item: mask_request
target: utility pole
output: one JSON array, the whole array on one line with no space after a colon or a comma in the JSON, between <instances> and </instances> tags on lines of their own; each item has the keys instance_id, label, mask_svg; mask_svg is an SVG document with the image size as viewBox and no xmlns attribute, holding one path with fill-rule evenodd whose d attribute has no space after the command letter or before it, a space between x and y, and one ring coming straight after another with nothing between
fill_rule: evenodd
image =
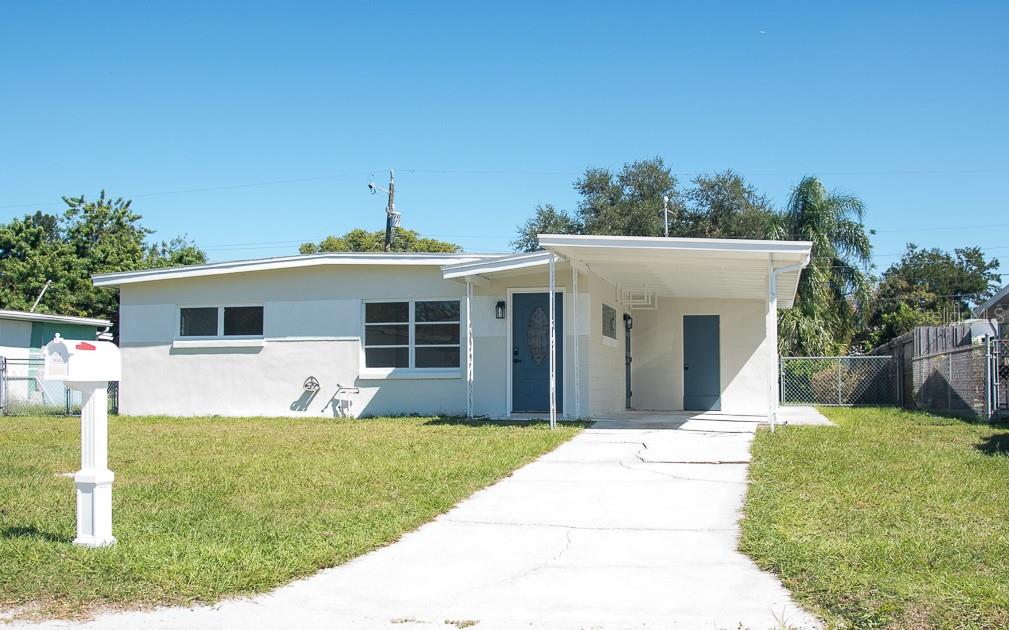
<instances>
[{"instance_id":1,"label":"utility pole","mask_svg":"<svg viewBox=\"0 0 1009 630\"><path fill-rule=\"evenodd\" d=\"M394 198L395 191L394 172L391 168L389 174L389 188L386 190L376 185L374 181L369 182L368 187L372 195L379 191L386 192L388 196L388 201L386 211L387 215L384 245L384 251L387 252L391 251L394 238L394 229L400 225L400 215L395 211Z\"/></svg>"},{"instance_id":2,"label":"utility pole","mask_svg":"<svg viewBox=\"0 0 1009 630\"><path fill-rule=\"evenodd\" d=\"M394 199L395 190L394 173L391 168L389 174L390 175L388 192L388 204L386 209L387 215L384 249L385 252L389 252L392 246L395 224L398 223L398 216L395 212Z\"/></svg>"}]
</instances>

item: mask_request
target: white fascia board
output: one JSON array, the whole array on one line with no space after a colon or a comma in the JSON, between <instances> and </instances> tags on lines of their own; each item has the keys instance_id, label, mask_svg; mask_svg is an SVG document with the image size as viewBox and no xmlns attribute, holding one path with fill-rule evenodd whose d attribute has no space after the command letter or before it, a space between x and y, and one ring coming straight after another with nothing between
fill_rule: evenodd
<instances>
[{"instance_id":1,"label":"white fascia board","mask_svg":"<svg viewBox=\"0 0 1009 630\"><path fill-rule=\"evenodd\" d=\"M506 256L502 256L487 260L474 261L452 265L447 265L442 268L443 278L448 279L459 278L467 276L493 274L493 273L547 265L552 253L544 251Z\"/></svg>"},{"instance_id":2,"label":"white fascia board","mask_svg":"<svg viewBox=\"0 0 1009 630\"><path fill-rule=\"evenodd\" d=\"M809 255L813 243L806 241L792 241L732 239L684 238L617 236L574 235L562 235L542 234L537 237L543 249L566 247L621 248L626 249L651 249L725 252Z\"/></svg>"},{"instance_id":3,"label":"white fascia board","mask_svg":"<svg viewBox=\"0 0 1009 630\"><path fill-rule=\"evenodd\" d=\"M1009 296L1009 285L1006 285L984 304L979 306L974 309L974 317L983 317L983 314L989 309L997 305L1001 301Z\"/></svg>"},{"instance_id":4,"label":"white fascia board","mask_svg":"<svg viewBox=\"0 0 1009 630\"><path fill-rule=\"evenodd\" d=\"M249 272L321 266L385 265L390 266L441 266L469 262L499 255L472 254L355 253L332 253L234 261L162 269L96 274L92 279L95 287L116 286L135 283Z\"/></svg>"},{"instance_id":5,"label":"white fascia board","mask_svg":"<svg viewBox=\"0 0 1009 630\"><path fill-rule=\"evenodd\" d=\"M0 310L0 319L40 322L71 324L101 327L107 327L112 325L111 321L103 319L74 316L70 316L7 310Z\"/></svg>"}]
</instances>

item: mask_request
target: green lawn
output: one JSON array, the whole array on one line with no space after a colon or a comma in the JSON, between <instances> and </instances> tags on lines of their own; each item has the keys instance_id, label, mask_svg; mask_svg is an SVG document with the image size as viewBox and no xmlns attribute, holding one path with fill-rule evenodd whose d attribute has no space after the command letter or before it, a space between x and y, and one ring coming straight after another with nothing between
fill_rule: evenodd
<instances>
[{"instance_id":1,"label":"green lawn","mask_svg":"<svg viewBox=\"0 0 1009 630\"><path fill-rule=\"evenodd\" d=\"M824 409L838 427L787 427L774 433L761 431L754 442L751 478L742 527L741 548L761 566L777 573L799 602L825 617L831 627L875 628L1009 628L1009 454L1009 427L988 426L892 409Z\"/></svg>"},{"instance_id":2,"label":"green lawn","mask_svg":"<svg viewBox=\"0 0 1009 630\"><path fill-rule=\"evenodd\" d=\"M456 422L421 418L350 420L110 418L110 467L115 473L113 531L119 542L111 548L92 550L72 546L75 521L73 480L61 475L79 469L79 421L66 418L0 418L0 609L17 609L21 615L71 617L91 613L97 608L212 601L224 596L264 591L388 544L473 493L570 438L580 429L569 425L552 432L546 426Z\"/></svg>"}]
</instances>

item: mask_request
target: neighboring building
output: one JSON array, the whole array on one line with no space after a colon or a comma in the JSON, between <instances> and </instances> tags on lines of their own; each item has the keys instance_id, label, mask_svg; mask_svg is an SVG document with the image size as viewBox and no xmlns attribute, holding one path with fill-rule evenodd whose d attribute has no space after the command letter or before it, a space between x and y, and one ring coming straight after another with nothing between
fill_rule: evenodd
<instances>
[{"instance_id":1,"label":"neighboring building","mask_svg":"<svg viewBox=\"0 0 1009 630\"><path fill-rule=\"evenodd\" d=\"M791 308L802 268L809 263L809 242L541 235L542 252L507 255L340 253L297 256L98 275L94 285L120 289L120 342L123 359L120 411L126 414L303 416L307 415L466 414L505 417L520 413L544 414L550 410L550 329L554 322L556 350L556 409L559 415L581 417L618 413L628 408L656 410L700 409L766 416L777 408L777 308ZM555 317L548 296L552 279L556 294Z\"/></svg>"},{"instance_id":2,"label":"neighboring building","mask_svg":"<svg viewBox=\"0 0 1009 630\"><path fill-rule=\"evenodd\" d=\"M63 396L63 384L47 385L41 381L42 365L41 348L58 333L65 338L92 340L111 326L112 322L104 319L46 314L20 311L0 310L0 355L3 359L3 370L0 395L0 403L6 404L7 400L33 403L56 402Z\"/></svg>"},{"instance_id":3,"label":"neighboring building","mask_svg":"<svg viewBox=\"0 0 1009 630\"><path fill-rule=\"evenodd\" d=\"M994 319L999 323L1003 337L1009 338L1009 285L1007 285L999 291L988 301L974 310L975 317L986 319Z\"/></svg>"}]
</instances>

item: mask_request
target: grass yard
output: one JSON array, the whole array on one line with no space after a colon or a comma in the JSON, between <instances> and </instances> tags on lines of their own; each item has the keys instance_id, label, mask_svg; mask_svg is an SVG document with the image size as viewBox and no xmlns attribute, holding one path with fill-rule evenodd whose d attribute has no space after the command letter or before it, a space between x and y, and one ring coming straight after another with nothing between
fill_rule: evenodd
<instances>
[{"instance_id":1,"label":"grass yard","mask_svg":"<svg viewBox=\"0 0 1009 630\"><path fill-rule=\"evenodd\" d=\"M113 531L119 542L111 548L92 550L75 547L75 491L72 479L62 475L79 469L79 422L72 418L20 418L0 418L0 608L20 616L77 617L101 608L208 602L230 595L262 592L385 545L453 506L457 502L572 437L580 428L562 425L552 433L544 424L524 425L455 422L421 418L351 420L110 418L110 467L115 473Z\"/></svg>"},{"instance_id":2,"label":"grass yard","mask_svg":"<svg viewBox=\"0 0 1009 630\"><path fill-rule=\"evenodd\" d=\"M839 427L790 427L772 434L762 430L754 441L751 478L742 527L741 548L762 567L777 573L799 602L826 618L830 627L875 628L1009 628L1009 427L988 426L892 409L824 409L824 413Z\"/></svg>"}]
</instances>

